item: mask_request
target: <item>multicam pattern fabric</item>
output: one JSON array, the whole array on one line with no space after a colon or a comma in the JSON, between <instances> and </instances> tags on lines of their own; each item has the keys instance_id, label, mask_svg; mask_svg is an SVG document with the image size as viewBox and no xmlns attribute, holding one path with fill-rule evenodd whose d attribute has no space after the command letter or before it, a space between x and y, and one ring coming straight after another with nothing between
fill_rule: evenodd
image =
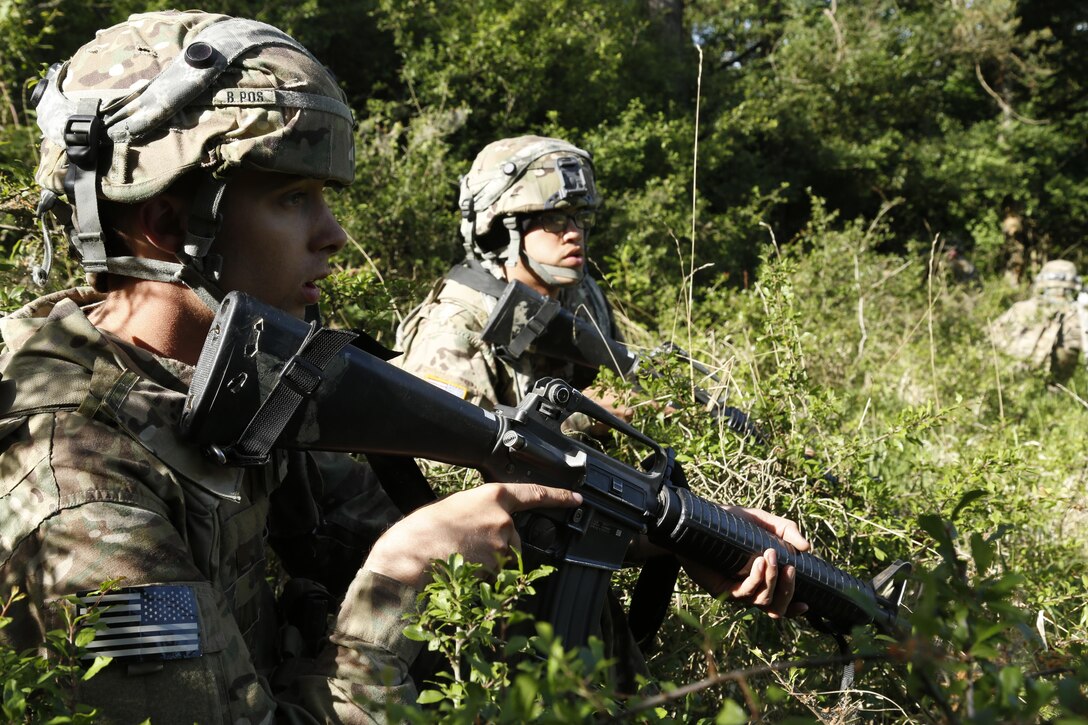
<instances>
[{"instance_id":1,"label":"multicam pattern fabric","mask_svg":"<svg viewBox=\"0 0 1088 725\"><path fill-rule=\"evenodd\" d=\"M1032 288L1033 294L1053 298L1062 298L1073 299L1081 289L1082 283L1074 264L1067 260L1050 260L1044 264L1039 273L1033 281Z\"/></svg>"},{"instance_id":2,"label":"multicam pattern fabric","mask_svg":"<svg viewBox=\"0 0 1088 725\"><path fill-rule=\"evenodd\" d=\"M18 649L41 647L44 631L57 625L54 605L61 596L96 589L105 580L123 578L123 586L175 584L192 588L197 602L202 654L198 657L132 665L116 661L82 686L77 698L100 709L101 722L210 723L307 722L368 722L382 719L381 702L414 700L415 689L406 672L419 647L402 636L402 615L414 606L416 591L379 575L356 573L372 541L400 516L366 468L344 457L278 453L270 465L247 469L217 467L175 434L192 369L123 344L93 327L79 307L101 299L88 289L49 296L0 321L5 348L0 367L5 408L0 418L0 582L4 592L17 585L28 596L9 613L15 618L0 638ZM317 655L284 660L284 634L270 587L266 545L271 545L288 574L308 576L339 596L348 593ZM352 701L362 696L373 703L363 708Z\"/></svg>"},{"instance_id":3,"label":"multicam pattern fabric","mask_svg":"<svg viewBox=\"0 0 1088 725\"><path fill-rule=\"evenodd\" d=\"M490 410L499 405L516 406L531 389L534 382L543 377L557 377L574 381L578 372L574 365L541 355L532 346L515 361L500 358L492 346L482 340L480 336L497 301L494 297L454 281L443 279L438 282L422 305L409 316L398 330L397 346L404 353L390 362L460 397ZM584 317L587 311L606 333L617 339L603 294L591 278L585 277L580 285L563 291L561 299L564 306ZM566 422L565 429L578 431L587 429L593 421L578 412Z\"/></svg>"},{"instance_id":4,"label":"multicam pattern fabric","mask_svg":"<svg viewBox=\"0 0 1088 725\"><path fill-rule=\"evenodd\" d=\"M460 204L463 211L470 202L473 216L462 221L462 234L466 239L487 234L496 219L500 217L554 208L581 207L597 208L601 202L594 183L593 169L589 153L559 139L535 136L522 136L492 142L478 154L469 172L462 178ZM554 162L560 157L571 157L577 160L586 182L586 192L571 200L558 200L562 184Z\"/></svg>"},{"instance_id":5,"label":"multicam pattern fabric","mask_svg":"<svg viewBox=\"0 0 1088 725\"><path fill-rule=\"evenodd\" d=\"M190 169L203 168L222 173L243 163L253 168L350 183L354 173L352 118L345 96L330 73L294 40L272 27L252 21L193 11L168 11L133 15L125 22L101 31L55 74L37 112L44 139L36 181L61 196L68 167L63 131L74 99L90 97L103 99L102 115L112 143L112 155L99 160L100 194L118 202L135 202L155 196ZM260 43L257 49L243 53L225 69L191 64L181 55L186 46L201 41L226 50L239 45L243 31Z\"/></svg>"},{"instance_id":6,"label":"multicam pattern fabric","mask_svg":"<svg viewBox=\"0 0 1088 725\"><path fill-rule=\"evenodd\" d=\"M1063 383L1073 375L1084 351L1084 332L1076 301L1037 296L1015 304L995 321L991 327L992 340L997 348L1018 361L1021 368L1045 371L1053 382Z\"/></svg>"}]
</instances>

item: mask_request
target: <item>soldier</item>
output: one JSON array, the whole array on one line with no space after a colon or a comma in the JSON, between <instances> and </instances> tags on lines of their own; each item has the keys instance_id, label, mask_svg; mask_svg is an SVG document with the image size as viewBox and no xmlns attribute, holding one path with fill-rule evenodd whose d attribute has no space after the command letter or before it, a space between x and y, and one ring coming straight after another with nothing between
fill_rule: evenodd
<instances>
[{"instance_id":1,"label":"soldier","mask_svg":"<svg viewBox=\"0 0 1088 725\"><path fill-rule=\"evenodd\" d=\"M1083 353L1088 347L1088 312L1084 303L1081 280L1073 263L1065 260L1053 260L1046 263L1033 281L1031 298L1016 303L992 324L991 333L995 346L1018 361L1019 369L1044 370L1050 382L1063 384L1073 375Z\"/></svg>"},{"instance_id":2,"label":"soldier","mask_svg":"<svg viewBox=\"0 0 1088 725\"><path fill-rule=\"evenodd\" d=\"M381 701L414 702L415 686L408 672L420 648L403 636L403 617L430 576L432 562L456 552L488 565L520 543L511 513L536 506L576 506L579 494L539 486L486 484L401 516L368 468L345 457L276 451L270 464L243 469L213 465L178 433L183 401L218 301L228 291L241 290L301 318L321 297L316 283L329 273L329 259L345 244L345 234L323 199L326 185L348 185L353 177L352 115L332 75L292 38L266 24L196 11L144 13L103 31L50 74L34 94L44 141L36 180L44 188L40 211L57 215L92 286L47 295L2 320L0 441L0 587L25 591L0 637L16 648L42 647L44 632L57 625L56 600L92 591L106 580L121 579L122 590L111 594L113 623L93 642L94 652L114 659L76 693L108 722L366 722L381 718ZM779 574L773 555L764 554L740 582L705 573L705 586L784 615L792 597L793 572ZM808 545L791 522L754 510L753 519L804 550ZM268 580L291 575L278 607ZM270 544L283 571L270 568L264 545Z\"/></svg>"},{"instance_id":3,"label":"soldier","mask_svg":"<svg viewBox=\"0 0 1088 725\"><path fill-rule=\"evenodd\" d=\"M139 621L100 633L92 651L115 659L80 689L77 700L96 706L104 721L180 723L371 720L352 697L414 701L415 686L406 673L419 648L403 636L403 619L427 579L431 560L458 551L487 564L517 540L509 512L528 505L574 505L574 493L530 486L487 486L450 497L403 519L367 469L348 460L279 452L268 466L247 469L212 466L177 434L182 403L217 300L227 291L239 289L301 317L319 298L316 282L329 273L329 258L345 244L345 234L323 201L323 188L353 180L352 115L333 77L292 38L265 24L197 12L145 13L101 32L47 79L35 96L44 140L37 180L44 188L42 208L73 224L69 239L94 286L51 294L2 320L4 412L0 421L0 585L27 593L0 637L18 649L43 646L44 632L57 626L57 598L92 591L107 579L122 579L122 591L109 595ZM291 624L278 620L265 553L266 533L281 562L292 575ZM314 644L299 635L315 627L323 637Z\"/></svg>"},{"instance_id":4,"label":"soldier","mask_svg":"<svg viewBox=\"0 0 1088 725\"><path fill-rule=\"evenodd\" d=\"M559 376L582 388L593 380L584 370L530 348L514 359L479 338L506 282L519 280L542 295L554 297L575 314L587 319L607 337L622 341L608 305L597 283L587 273L587 242L600 203L590 153L559 139L528 135L495 141L481 150L460 185L461 231L467 258L437 282L421 305L411 312L398 329L397 347L405 352L394 363L464 399L492 410L496 405L515 405L530 391L536 379ZM577 413L564 423L568 431L601 431L585 416ZM591 390L586 392L600 402L615 404L614 398ZM622 406L615 411L629 421L632 411Z\"/></svg>"}]
</instances>

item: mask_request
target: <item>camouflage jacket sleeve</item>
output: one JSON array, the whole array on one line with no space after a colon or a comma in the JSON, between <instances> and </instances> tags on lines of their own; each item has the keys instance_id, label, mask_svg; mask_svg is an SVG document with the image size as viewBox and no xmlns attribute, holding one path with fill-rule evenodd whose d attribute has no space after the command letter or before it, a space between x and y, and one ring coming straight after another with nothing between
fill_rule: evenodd
<instances>
[{"instance_id":1,"label":"camouflage jacket sleeve","mask_svg":"<svg viewBox=\"0 0 1088 725\"><path fill-rule=\"evenodd\" d=\"M58 625L55 607L61 596L95 590L103 581L121 579L121 586L140 591L171 584L193 592L199 626L200 656L140 662L120 657L82 686L78 700L96 706L108 722L202 723L229 722L369 722L382 719L382 702L413 702L416 690L407 673L419 646L403 637L403 615L413 607L416 591L402 584L363 573L354 578L326 647L315 658L292 663L296 670L281 689L276 685L279 630L269 591L263 585L263 570L241 565L261 542L241 536L235 523L252 519L259 533L268 513L253 485L242 486L238 502L222 501L230 516L219 515L216 498L183 497L173 474L159 460L108 427L74 413L30 416L25 427L9 435L9 447L1 459L4 502L0 515L3 545L0 579L5 591L16 584L29 596L12 612L16 621L0 635L18 649L39 645L44 631ZM178 517L183 511L186 524L179 529Z\"/></svg>"},{"instance_id":2,"label":"camouflage jacket sleeve","mask_svg":"<svg viewBox=\"0 0 1088 725\"><path fill-rule=\"evenodd\" d=\"M501 359L493 346L480 338L491 312L482 293L455 282L447 282L428 298L402 329L411 331L402 338L403 354L391 362L419 377L481 407L493 409L498 405L517 405L528 392L532 383L540 378L555 376L574 381L576 371L573 365L536 353L531 348L514 363ZM608 308L598 288L595 296L578 295L581 313L608 316ZM582 413L575 413L562 424L564 432L581 436L593 427L594 421ZM568 299L564 304L576 304Z\"/></svg>"},{"instance_id":3,"label":"camouflage jacket sleeve","mask_svg":"<svg viewBox=\"0 0 1088 725\"><path fill-rule=\"evenodd\" d=\"M481 407L493 409L500 403L510 404L521 396L508 388L513 384L502 362L496 358L491 346L481 340L480 333L486 323L488 312L444 297L425 305L419 310L416 329L402 356L391 361L401 368Z\"/></svg>"}]
</instances>

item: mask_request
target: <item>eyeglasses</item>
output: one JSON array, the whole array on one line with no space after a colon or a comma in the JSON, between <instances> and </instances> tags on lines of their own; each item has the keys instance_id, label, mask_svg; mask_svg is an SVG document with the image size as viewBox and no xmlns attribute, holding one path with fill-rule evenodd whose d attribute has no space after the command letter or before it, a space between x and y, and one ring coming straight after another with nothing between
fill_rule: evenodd
<instances>
[{"instance_id":1,"label":"eyeglasses","mask_svg":"<svg viewBox=\"0 0 1088 725\"><path fill-rule=\"evenodd\" d=\"M523 224L523 230L538 227L549 233L562 234L572 220L576 227L584 231L591 229L595 223L596 212L589 210L579 210L572 215L562 211L542 212L527 216Z\"/></svg>"}]
</instances>

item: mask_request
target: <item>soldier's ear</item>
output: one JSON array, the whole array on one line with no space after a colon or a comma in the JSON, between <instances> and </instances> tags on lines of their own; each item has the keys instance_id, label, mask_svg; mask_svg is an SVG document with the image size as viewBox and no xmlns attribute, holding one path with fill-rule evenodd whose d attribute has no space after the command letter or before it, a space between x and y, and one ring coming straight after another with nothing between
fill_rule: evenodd
<instances>
[{"instance_id":1,"label":"soldier's ear","mask_svg":"<svg viewBox=\"0 0 1088 725\"><path fill-rule=\"evenodd\" d=\"M176 252L182 249L186 234L188 218L188 202L178 195L167 193L162 193L140 204L137 216L137 234L139 239L159 252L169 255L168 259L173 259Z\"/></svg>"}]
</instances>

